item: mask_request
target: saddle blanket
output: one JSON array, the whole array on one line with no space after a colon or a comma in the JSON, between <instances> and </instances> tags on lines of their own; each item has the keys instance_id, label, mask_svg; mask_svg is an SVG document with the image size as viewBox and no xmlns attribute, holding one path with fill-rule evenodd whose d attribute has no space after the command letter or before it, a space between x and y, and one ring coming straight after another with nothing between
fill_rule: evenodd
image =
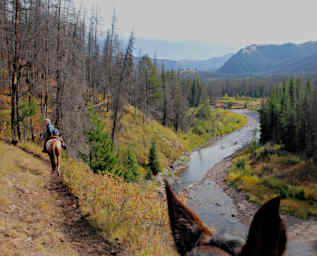
<instances>
[{"instance_id":1,"label":"saddle blanket","mask_svg":"<svg viewBox=\"0 0 317 256\"><path fill-rule=\"evenodd\" d=\"M52 143L52 142L56 141L57 143L57 147L61 148L62 146L60 140L56 139L51 139L47 141L46 144L46 150L49 151L51 147Z\"/></svg>"}]
</instances>

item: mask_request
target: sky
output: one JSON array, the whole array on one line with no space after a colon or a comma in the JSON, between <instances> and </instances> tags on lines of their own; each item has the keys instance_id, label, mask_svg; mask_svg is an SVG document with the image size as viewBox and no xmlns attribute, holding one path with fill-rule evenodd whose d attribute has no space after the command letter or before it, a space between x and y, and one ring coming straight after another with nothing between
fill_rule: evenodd
<instances>
[{"instance_id":1,"label":"sky","mask_svg":"<svg viewBox=\"0 0 317 256\"><path fill-rule=\"evenodd\" d=\"M111 18L114 8L118 19L118 26L121 35L128 36L132 29L133 29L137 37L151 39L156 39L174 41L182 41L187 40L229 45L238 48L244 47L251 44L267 44L271 43L278 44L289 42L299 43L309 41L317 41L317 17L316 13L317 7L317 0L75 0L82 1L86 7L90 4L97 4L99 14L103 17L106 27L111 22Z\"/></svg>"}]
</instances>

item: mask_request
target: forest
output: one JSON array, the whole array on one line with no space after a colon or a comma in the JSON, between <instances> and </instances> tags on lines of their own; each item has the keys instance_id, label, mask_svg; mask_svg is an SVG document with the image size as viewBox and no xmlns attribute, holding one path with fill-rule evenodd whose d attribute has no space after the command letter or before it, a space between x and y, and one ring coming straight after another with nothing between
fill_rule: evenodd
<instances>
[{"instance_id":1,"label":"forest","mask_svg":"<svg viewBox=\"0 0 317 256\"><path fill-rule=\"evenodd\" d=\"M75 0L0 0L0 153L0 225L7 227L0 230L0 239L6 238L5 253L10 256L16 245L23 242L20 251L29 250L35 255L72 255L70 251L79 251L83 242L91 250L98 251L101 246L94 241L94 248L87 244L88 230L95 234L110 248L100 248L108 255L118 255L113 250L125 251L129 255L178 255L171 232L163 179L176 180L180 170L184 171L192 153L212 146L218 140L215 157L222 157L231 150L240 153L222 159L216 173L220 192L226 193L225 181L239 189L235 193L245 193L247 200L262 205L270 199L279 195L281 199L281 211L305 218L317 215L317 166L317 83L305 78L287 78L280 76L248 77L169 69L155 57L136 54L135 45L138 35L131 31L128 41L120 35L119 18L114 11L108 27L95 6L89 9L76 6ZM61 156L61 177L51 171L47 154L42 153L44 122L47 117L60 132L67 145ZM257 131L252 132L258 123L256 112L258 108L261 128L260 144L256 139ZM176 195L185 203L191 190L184 186L184 191ZM238 135L227 143L222 143L223 136L235 131ZM78 230L65 231L71 224L84 223ZM205 178L215 178L208 173L216 166L209 166ZM81 240L74 243L73 233L80 235ZM223 161L231 161L227 168L221 169ZM202 187L210 182L196 182ZM199 154L200 159L203 163L203 154ZM73 212L79 218L73 219Z\"/></svg>"},{"instance_id":2,"label":"forest","mask_svg":"<svg viewBox=\"0 0 317 256\"><path fill-rule=\"evenodd\" d=\"M110 28L101 27L102 21L95 10L77 9L71 1L48 1L38 0L20 1L2 1L0 8L1 15L0 32L0 67L2 102L4 109L1 113L3 118L0 124L10 137L12 144L28 140L37 141L41 130L42 121L48 117L53 120L53 124L60 130L68 146L68 155L88 161L94 170L100 169L114 169L114 162L126 162L120 152L130 159L135 153L128 150L128 145L122 146L122 139L126 129L122 123L126 114L133 113L135 121L140 119L135 117L141 114L142 126L153 120L177 133L183 133L191 146L198 145L213 136L228 132L236 127L236 117L232 118L228 123L225 112L220 115L211 112L209 105L213 99L227 93L228 89L223 89L219 95L210 88L217 88L200 80L199 74L191 76L175 70L165 70L164 63L158 66L156 59L146 55L142 56L135 62L134 44L136 39L132 31L128 42L121 39L118 32L118 21L114 12ZM142 150L137 157L140 164L146 166L144 156L150 153ZM241 94L252 95L249 88L245 93L238 85ZM105 168L105 163L99 163L108 161L109 166ZM218 122L207 122L208 118ZM263 94L260 89L258 97ZM162 149L159 141L157 146ZM242 119L238 125L243 125ZM165 160L164 167L168 166ZM106 124L101 124L106 120ZM117 170L117 174L122 172Z\"/></svg>"},{"instance_id":3,"label":"forest","mask_svg":"<svg viewBox=\"0 0 317 256\"><path fill-rule=\"evenodd\" d=\"M278 144L283 144L286 150L292 152L301 154L308 159L313 159L316 163L317 159L317 153L316 149L317 143L317 119L316 115L317 105L317 89L316 82L306 81L308 82L303 82L301 78L293 79L292 77L288 82L283 82L278 88L274 88L271 95L267 100L260 110L261 128L261 143L265 143L270 142Z\"/></svg>"},{"instance_id":4,"label":"forest","mask_svg":"<svg viewBox=\"0 0 317 256\"><path fill-rule=\"evenodd\" d=\"M145 55L135 64L134 48L135 36L132 32L127 43L119 37L117 16L113 15L111 28L103 28L101 18L96 15L96 10L89 10L75 8L74 2L59 0L7 0L0 2L0 124L1 151L8 147L7 142L16 146L11 148L10 158L17 157L18 162L29 161L36 156L46 165L47 157L41 150L41 133L43 129L43 120L48 117L60 131L67 144L67 152L63 153L62 166L62 182L78 201L80 212L93 228L98 229L107 240L115 244L119 238L130 255L151 255L155 252L161 255L176 255L170 236L166 204L158 192L158 185L151 181L152 177L167 168L165 175L171 176L170 166L184 153L213 138L240 128L246 124L247 118L229 111L212 109L206 85L198 75L184 77L181 72L165 69L164 65L158 66L155 58ZM1 181L1 185L5 190L0 199L0 206L7 210L9 193L13 193L13 202L18 201L14 191ZM4 168L0 174L8 181L19 172L13 172L9 161L2 161ZM46 243L34 249L40 254L47 251ZM16 167L24 175L32 176L28 169ZM44 180L38 187L45 194ZM45 213L49 201L44 203L41 212ZM45 172L41 172L38 178L42 179ZM44 232L46 228L42 226L38 228ZM20 185L24 187L26 182L22 181ZM101 33L105 39L100 41ZM25 151L32 155L24 155Z\"/></svg>"},{"instance_id":5,"label":"forest","mask_svg":"<svg viewBox=\"0 0 317 256\"><path fill-rule=\"evenodd\" d=\"M106 110L112 113L112 123L111 140L114 142L120 126L120 119L125 106L129 104L143 112L145 116L154 118L164 125L172 127L176 130L186 130L185 114L190 107L195 107L207 99L205 89L198 76L192 79L181 78L177 71L165 71L164 66L160 67L148 56L143 56L136 66L133 61L134 56L133 49L135 38L133 32L126 46L121 39L117 31L117 19L114 14L111 27L105 30L105 41L99 40L101 23L97 15L88 15L86 10L77 10L71 1L48 1L38 0L20 1L1 1L0 11L1 15L0 26L1 88L10 98L10 109L11 139L14 144L25 137L34 138L33 116L35 111L34 101L38 101L42 117L51 116L55 125L62 131L70 146L71 151L76 155L80 152L80 147L85 143L81 139L89 123L87 119L88 102L95 106L106 106Z\"/></svg>"}]
</instances>

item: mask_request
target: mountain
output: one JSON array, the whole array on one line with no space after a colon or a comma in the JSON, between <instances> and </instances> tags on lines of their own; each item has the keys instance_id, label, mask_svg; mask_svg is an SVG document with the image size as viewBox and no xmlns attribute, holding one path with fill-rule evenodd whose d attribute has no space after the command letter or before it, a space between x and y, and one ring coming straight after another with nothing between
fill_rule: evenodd
<instances>
[{"instance_id":1,"label":"mountain","mask_svg":"<svg viewBox=\"0 0 317 256\"><path fill-rule=\"evenodd\" d=\"M152 57L156 56L156 57L160 59L177 60L201 60L206 59L212 57L216 57L223 56L231 52L234 52L238 49L236 45L231 45L211 43L207 42L195 41L173 41L154 39L149 39L141 38L137 37L134 44L135 53L139 56L146 54Z\"/></svg>"},{"instance_id":2,"label":"mountain","mask_svg":"<svg viewBox=\"0 0 317 256\"><path fill-rule=\"evenodd\" d=\"M228 61L233 55L234 54L227 54L221 57L216 57L205 60L183 60L176 62L184 69L194 69L200 71L215 71L224 65L224 63Z\"/></svg>"},{"instance_id":3,"label":"mountain","mask_svg":"<svg viewBox=\"0 0 317 256\"><path fill-rule=\"evenodd\" d=\"M178 61L166 59L157 59L156 61L159 67L164 63L165 69L168 70L182 70L186 69L187 70L206 71L211 72L215 71L221 67L227 61L231 58L233 54L227 54L227 55L220 57L211 58L206 60L182 60ZM140 57L136 57L135 60L137 64L140 59L142 59Z\"/></svg>"},{"instance_id":4,"label":"mountain","mask_svg":"<svg viewBox=\"0 0 317 256\"><path fill-rule=\"evenodd\" d=\"M289 43L281 45L251 45L239 51L228 60L218 71L218 72L230 74L265 74L288 73L292 73L313 72L317 70L317 42L309 42L302 44L297 44Z\"/></svg>"}]
</instances>

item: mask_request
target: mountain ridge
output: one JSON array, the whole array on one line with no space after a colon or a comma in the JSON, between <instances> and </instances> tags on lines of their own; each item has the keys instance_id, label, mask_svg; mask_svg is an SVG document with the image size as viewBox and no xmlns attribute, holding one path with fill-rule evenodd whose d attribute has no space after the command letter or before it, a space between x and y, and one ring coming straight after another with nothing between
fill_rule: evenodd
<instances>
[{"instance_id":1,"label":"mountain ridge","mask_svg":"<svg viewBox=\"0 0 317 256\"><path fill-rule=\"evenodd\" d=\"M228 74L265 74L288 73L292 73L311 72L315 70L312 66L317 66L317 42L312 41L299 44L289 43L278 45L271 44L261 45L253 44L241 49L228 60L222 67L217 70L217 72Z\"/></svg>"},{"instance_id":2,"label":"mountain ridge","mask_svg":"<svg viewBox=\"0 0 317 256\"><path fill-rule=\"evenodd\" d=\"M160 67L164 64L166 70L184 70L189 69L199 71L206 71L213 72L220 68L227 61L234 55L230 53L220 57L215 57L203 60L193 60L185 59L177 61L177 60L164 59L160 59L160 58L155 59L159 67ZM136 65L139 62L142 57L135 57L135 61Z\"/></svg>"}]
</instances>

